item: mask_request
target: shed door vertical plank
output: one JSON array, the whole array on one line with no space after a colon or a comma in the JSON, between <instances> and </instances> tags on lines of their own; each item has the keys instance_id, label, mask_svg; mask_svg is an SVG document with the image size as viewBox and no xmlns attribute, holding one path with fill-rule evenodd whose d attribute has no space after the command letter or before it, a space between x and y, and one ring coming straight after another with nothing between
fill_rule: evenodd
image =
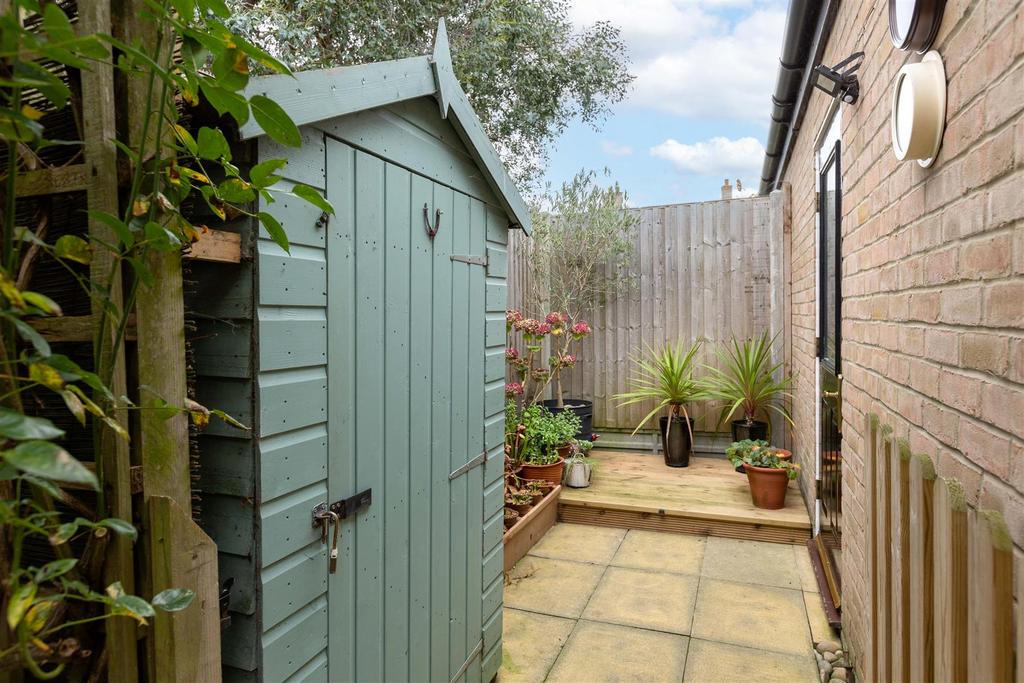
<instances>
[{"instance_id":1,"label":"shed door vertical plank","mask_svg":"<svg viewBox=\"0 0 1024 683\"><path fill-rule=\"evenodd\" d=\"M355 401L356 421L355 480L343 486L343 498L369 488L373 490L375 501L365 511L342 523L342 534L355 534L356 609L356 680L377 680L383 677L383 630L384 596L383 575L384 515L387 504L387 492L384 487L384 434L387 409L384 398L385 358L384 353L385 201L387 193L385 182L385 161L367 154L356 152L356 228L354 265L355 269L356 389Z\"/></svg>"},{"instance_id":2,"label":"shed door vertical plank","mask_svg":"<svg viewBox=\"0 0 1024 683\"><path fill-rule=\"evenodd\" d=\"M433 353L432 320L434 303L432 294L433 266L432 244L423 227L423 206L427 206L429 215L433 216L432 182L414 173L411 177L411 197L409 207L412 249L410 271L410 328L414 336L410 349L411 376L410 381L410 505L409 512L410 546L409 571L410 582L409 629L410 637L409 680L429 680L430 674L431 590L430 582L433 551L430 532L432 492L431 463L432 423L430 406L432 402Z\"/></svg>"},{"instance_id":3,"label":"shed door vertical plank","mask_svg":"<svg viewBox=\"0 0 1024 683\"><path fill-rule=\"evenodd\" d=\"M890 491L891 495L890 526L892 534L891 545L893 554L891 566L892 575L889 582L891 586L892 654L893 665L891 675L893 681L909 681L909 584L909 446L901 441L895 441L890 445L891 454Z\"/></svg>"},{"instance_id":4,"label":"shed door vertical plank","mask_svg":"<svg viewBox=\"0 0 1024 683\"><path fill-rule=\"evenodd\" d=\"M879 588L875 619L877 623L878 635L877 666L877 681L891 681L892 651L890 609L892 592L891 588L890 573L892 554L891 549L890 518L891 450L887 428L883 427L876 431L875 445L876 481L875 498L877 526L876 547L878 584Z\"/></svg>"},{"instance_id":5,"label":"shed door vertical plank","mask_svg":"<svg viewBox=\"0 0 1024 683\"><path fill-rule=\"evenodd\" d=\"M1012 570L1013 566L1012 543L1001 513L991 510L972 511L968 515L968 573L970 590L968 603L969 625L967 648L968 654L968 680L972 682L1009 681L1013 678L1013 601Z\"/></svg>"},{"instance_id":6,"label":"shed door vertical plank","mask_svg":"<svg viewBox=\"0 0 1024 683\"><path fill-rule=\"evenodd\" d=\"M933 522L934 600L933 614L934 618L935 676L936 681L966 681L967 614L967 516L963 489L958 480L939 478L934 488Z\"/></svg>"},{"instance_id":7,"label":"shed door vertical plank","mask_svg":"<svg viewBox=\"0 0 1024 683\"><path fill-rule=\"evenodd\" d=\"M354 259L357 214L355 198L356 174L354 149L331 140L328 144L328 198L336 208L336 215L330 220L327 252L328 270L328 500L333 501L344 497L355 483L355 443L356 315L355 311L356 291ZM329 577L328 611L329 615L329 649L328 658L329 680L355 680L355 640L356 618L355 609L355 534L348 523L341 531L337 572Z\"/></svg>"},{"instance_id":8,"label":"shed door vertical plank","mask_svg":"<svg viewBox=\"0 0 1024 683\"><path fill-rule=\"evenodd\" d=\"M932 522L933 488L935 477L934 465L928 456L920 455L911 459L910 466L910 537L909 541L910 557L909 573L910 599L910 618L909 625L910 647L910 680L915 681L931 681L933 674L933 627L932 623L933 583L933 545Z\"/></svg>"},{"instance_id":9,"label":"shed door vertical plank","mask_svg":"<svg viewBox=\"0 0 1024 683\"><path fill-rule=\"evenodd\" d=\"M453 289L451 256L453 244L453 190L435 183L433 187L434 207L441 210L442 226L433 239L433 288L434 308L431 334L434 340L433 366L432 435L432 489L431 538L433 551L431 559L431 640L430 681L448 680L449 664L449 627L450 607L449 602L450 506L449 502L450 486L448 476L450 471L452 396L451 352L449 344L442 342L451 338L452 332ZM430 217L432 221L436 214L432 213Z\"/></svg>"},{"instance_id":10,"label":"shed door vertical plank","mask_svg":"<svg viewBox=\"0 0 1024 683\"><path fill-rule=\"evenodd\" d=\"M384 680L409 680L409 610L410 548L409 491L411 463L410 422L412 406L410 387L410 239L414 224L410 212L411 173L389 163L386 168L385 295L385 425L384 448L381 454L385 469L384 500L385 549L384 568Z\"/></svg>"}]
</instances>

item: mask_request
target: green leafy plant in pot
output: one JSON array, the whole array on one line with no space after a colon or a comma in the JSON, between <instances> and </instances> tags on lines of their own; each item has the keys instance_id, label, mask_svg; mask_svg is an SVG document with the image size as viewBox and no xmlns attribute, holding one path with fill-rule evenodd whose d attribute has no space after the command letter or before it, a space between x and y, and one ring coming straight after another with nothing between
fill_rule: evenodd
<instances>
[{"instance_id":1,"label":"green leafy plant in pot","mask_svg":"<svg viewBox=\"0 0 1024 683\"><path fill-rule=\"evenodd\" d=\"M520 412L512 400L506 406L506 452L511 459L521 463L521 476L526 479L543 479L555 486L560 485L565 459L580 425L580 418L572 411L553 413L543 406L536 404L526 406Z\"/></svg>"},{"instance_id":2,"label":"green leafy plant in pot","mask_svg":"<svg viewBox=\"0 0 1024 683\"><path fill-rule=\"evenodd\" d=\"M801 466L779 456L781 450L768 447L757 447L744 450L742 456L734 455L743 466L746 473L754 506L763 509L780 509L784 507L789 481L797 477Z\"/></svg>"},{"instance_id":3,"label":"green leafy plant in pot","mask_svg":"<svg viewBox=\"0 0 1024 683\"><path fill-rule=\"evenodd\" d=\"M783 460L789 460L793 457L790 450L779 448L772 448L767 440L753 440L747 439L732 443L726 450L726 456L734 467L737 472L741 473L745 473L744 462L745 458L761 450L766 450L771 452Z\"/></svg>"},{"instance_id":4,"label":"green leafy plant in pot","mask_svg":"<svg viewBox=\"0 0 1024 683\"><path fill-rule=\"evenodd\" d=\"M709 374L704 382L708 397L724 401L718 420L717 427L730 420L733 441L754 440L770 440L770 422L756 419L760 416L768 419L772 413L780 416L792 425L792 420L784 401L792 396L789 391L791 383L790 378L774 379L782 363L772 363L771 353L774 340L765 332L755 339L748 339L741 342L734 337L729 344L715 351L722 367L705 366Z\"/></svg>"},{"instance_id":5,"label":"green leafy plant in pot","mask_svg":"<svg viewBox=\"0 0 1024 683\"><path fill-rule=\"evenodd\" d=\"M636 373L630 380L631 391L616 395L620 407L651 401L655 401L655 406L641 421L632 434L638 431L662 410L668 409L668 415L659 417L665 463L671 467L688 467L693 441L693 422L686 408L687 403L705 398L707 394L703 385L693 374L695 359L702 343L698 341L687 350L681 343L675 346L667 345L658 352L647 346L648 359L635 359Z\"/></svg>"}]
</instances>

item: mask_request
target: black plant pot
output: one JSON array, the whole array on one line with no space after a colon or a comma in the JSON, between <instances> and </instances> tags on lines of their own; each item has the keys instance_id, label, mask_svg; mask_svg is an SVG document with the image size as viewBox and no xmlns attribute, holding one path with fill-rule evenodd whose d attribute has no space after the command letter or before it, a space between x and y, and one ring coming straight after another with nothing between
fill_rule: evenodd
<instances>
[{"instance_id":1,"label":"black plant pot","mask_svg":"<svg viewBox=\"0 0 1024 683\"><path fill-rule=\"evenodd\" d=\"M691 430L687 429L684 418L675 416L672 423L672 427L666 438L668 422L669 417L660 417L660 425L663 451L665 464L670 467L688 467L692 448L690 433L694 425L693 419L689 420Z\"/></svg>"},{"instance_id":2,"label":"black plant pot","mask_svg":"<svg viewBox=\"0 0 1024 683\"><path fill-rule=\"evenodd\" d=\"M753 440L767 440L769 426L767 422L757 421L747 424L745 420L735 420L731 424L732 437L733 441Z\"/></svg>"},{"instance_id":3,"label":"black plant pot","mask_svg":"<svg viewBox=\"0 0 1024 683\"><path fill-rule=\"evenodd\" d=\"M559 408L557 399L546 400L541 404L553 413L560 412L564 410L571 410L581 419L581 426L576 436L577 440L583 440L590 441L592 436L593 430L592 416L593 414L593 405L591 401L580 399L565 398L563 402L565 407Z\"/></svg>"}]
</instances>

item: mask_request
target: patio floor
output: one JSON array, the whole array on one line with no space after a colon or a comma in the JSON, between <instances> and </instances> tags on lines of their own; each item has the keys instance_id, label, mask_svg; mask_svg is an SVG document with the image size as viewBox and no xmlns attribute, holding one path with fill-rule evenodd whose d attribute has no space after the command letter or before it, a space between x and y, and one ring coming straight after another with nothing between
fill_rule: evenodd
<instances>
[{"instance_id":1,"label":"patio floor","mask_svg":"<svg viewBox=\"0 0 1024 683\"><path fill-rule=\"evenodd\" d=\"M504 593L503 662L497 679L502 683L553 681L630 681L715 682L749 680L786 683L819 680L811 643L835 637L827 625L806 548L800 546L642 530L559 523L510 571Z\"/></svg>"},{"instance_id":2,"label":"patio floor","mask_svg":"<svg viewBox=\"0 0 1024 683\"><path fill-rule=\"evenodd\" d=\"M810 537L811 523L796 482L791 482L785 508L778 510L763 510L752 506L746 477L735 472L728 461L722 458L692 457L687 468L667 468L661 456L596 449L590 454L596 463L590 487L581 489L562 488L558 518L569 522L688 533L784 543L802 544Z\"/></svg>"}]
</instances>

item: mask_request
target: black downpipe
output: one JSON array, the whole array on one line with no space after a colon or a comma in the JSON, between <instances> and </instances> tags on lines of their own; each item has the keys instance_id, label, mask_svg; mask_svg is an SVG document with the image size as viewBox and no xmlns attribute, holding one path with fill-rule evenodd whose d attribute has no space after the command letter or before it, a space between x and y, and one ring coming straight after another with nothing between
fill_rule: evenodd
<instances>
[{"instance_id":1,"label":"black downpipe","mask_svg":"<svg viewBox=\"0 0 1024 683\"><path fill-rule=\"evenodd\" d=\"M797 107L797 100L813 41L820 13L825 5L821 0L791 0L787 13L786 26L775 90L772 99L773 105L759 192L763 194L770 192L775 182L787 135Z\"/></svg>"}]
</instances>

